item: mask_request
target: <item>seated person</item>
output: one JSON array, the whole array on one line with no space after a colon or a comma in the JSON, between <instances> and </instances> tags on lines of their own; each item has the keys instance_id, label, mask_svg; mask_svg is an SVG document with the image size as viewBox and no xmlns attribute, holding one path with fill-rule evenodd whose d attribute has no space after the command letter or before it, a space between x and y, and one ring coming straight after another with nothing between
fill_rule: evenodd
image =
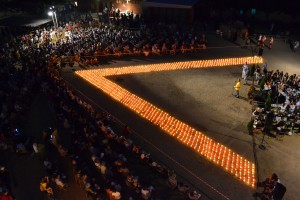
<instances>
[{"instance_id":1,"label":"seated person","mask_svg":"<svg viewBox=\"0 0 300 200\"><path fill-rule=\"evenodd\" d=\"M129 169L125 166L121 166L118 168L118 172L122 174L122 175L126 177L128 175L129 171Z\"/></svg>"},{"instance_id":2,"label":"seated person","mask_svg":"<svg viewBox=\"0 0 300 200\"><path fill-rule=\"evenodd\" d=\"M140 186L139 180L138 176L135 176L133 179L133 187L135 188L139 188Z\"/></svg>"},{"instance_id":3,"label":"seated person","mask_svg":"<svg viewBox=\"0 0 300 200\"><path fill-rule=\"evenodd\" d=\"M280 181L276 173L273 173L271 176L271 177L266 180L265 189L263 193L263 196L267 199L272 199L272 192L275 188L277 182L280 183Z\"/></svg>"},{"instance_id":4,"label":"seated person","mask_svg":"<svg viewBox=\"0 0 300 200\"><path fill-rule=\"evenodd\" d=\"M143 187L141 190L141 192L142 198L146 200L150 198L151 194L149 189L147 187Z\"/></svg>"},{"instance_id":5,"label":"seated person","mask_svg":"<svg viewBox=\"0 0 300 200\"><path fill-rule=\"evenodd\" d=\"M48 178L47 176L43 178L40 183L40 189L42 192L46 192L48 195L53 196L53 192L52 188L48 186L49 182L49 176Z\"/></svg>"},{"instance_id":6,"label":"seated person","mask_svg":"<svg viewBox=\"0 0 300 200\"><path fill-rule=\"evenodd\" d=\"M184 193L188 191L189 190L189 186L188 185L181 182L178 182L178 186L177 184L178 188L179 191Z\"/></svg>"},{"instance_id":7,"label":"seated person","mask_svg":"<svg viewBox=\"0 0 300 200\"><path fill-rule=\"evenodd\" d=\"M150 156L150 154L145 152L142 152L140 156L140 159L145 163L149 160Z\"/></svg>"},{"instance_id":8,"label":"seated person","mask_svg":"<svg viewBox=\"0 0 300 200\"><path fill-rule=\"evenodd\" d=\"M88 182L85 186L85 190L87 194L92 196L97 194L93 189L91 184L89 183Z\"/></svg>"},{"instance_id":9,"label":"seated person","mask_svg":"<svg viewBox=\"0 0 300 200\"><path fill-rule=\"evenodd\" d=\"M161 50L161 51L163 54L167 53L167 49L168 51L166 43L163 43Z\"/></svg>"},{"instance_id":10,"label":"seated person","mask_svg":"<svg viewBox=\"0 0 300 200\"><path fill-rule=\"evenodd\" d=\"M194 192L189 192L188 194L188 198L191 200L197 200L201 197L201 193L200 195L197 191L192 191Z\"/></svg>"},{"instance_id":11,"label":"seated person","mask_svg":"<svg viewBox=\"0 0 300 200\"><path fill-rule=\"evenodd\" d=\"M111 195L113 199L113 200L117 200L121 199L121 193L120 192L115 190L116 191L112 191Z\"/></svg>"},{"instance_id":12,"label":"seated person","mask_svg":"<svg viewBox=\"0 0 300 200\"><path fill-rule=\"evenodd\" d=\"M53 169L53 164L47 159L49 158L46 158L43 163L46 168L46 169L49 175L51 173Z\"/></svg>"},{"instance_id":13,"label":"seated person","mask_svg":"<svg viewBox=\"0 0 300 200\"><path fill-rule=\"evenodd\" d=\"M300 98L296 103L296 105L295 103L296 109L300 109Z\"/></svg>"},{"instance_id":14,"label":"seated person","mask_svg":"<svg viewBox=\"0 0 300 200\"><path fill-rule=\"evenodd\" d=\"M275 173L274 172L268 180L267 178L266 184L265 188L266 186L266 189L270 188L269 189L274 187L276 183L276 182L280 182L280 181L277 174Z\"/></svg>"},{"instance_id":15,"label":"seated person","mask_svg":"<svg viewBox=\"0 0 300 200\"><path fill-rule=\"evenodd\" d=\"M58 147L58 151L61 156L64 157L67 155L68 151L63 147L61 146L63 145L59 145Z\"/></svg>"},{"instance_id":16,"label":"seated person","mask_svg":"<svg viewBox=\"0 0 300 200\"><path fill-rule=\"evenodd\" d=\"M264 110L264 108L257 107L252 114L253 117L259 116Z\"/></svg>"},{"instance_id":17,"label":"seated person","mask_svg":"<svg viewBox=\"0 0 300 200\"><path fill-rule=\"evenodd\" d=\"M16 148L16 152L19 153L23 154L27 153L27 150L24 144L22 143L18 143L20 144L17 144Z\"/></svg>"},{"instance_id":18,"label":"seated person","mask_svg":"<svg viewBox=\"0 0 300 200\"><path fill-rule=\"evenodd\" d=\"M54 180L54 181L59 188L65 188L66 186L64 182L62 180L60 175L57 175Z\"/></svg>"},{"instance_id":19,"label":"seated person","mask_svg":"<svg viewBox=\"0 0 300 200\"><path fill-rule=\"evenodd\" d=\"M157 44L154 44L152 47L152 53L159 55L160 55L160 51L157 46Z\"/></svg>"},{"instance_id":20,"label":"seated person","mask_svg":"<svg viewBox=\"0 0 300 200\"><path fill-rule=\"evenodd\" d=\"M13 197L8 193L10 192L6 191L2 193L0 193L0 199L3 200L13 200Z\"/></svg>"},{"instance_id":21,"label":"seated person","mask_svg":"<svg viewBox=\"0 0 300 200\"><path fill-rule=\"evenodd\" d=\"M133 182L134 178L133 175L129 174L128 175L126 179L126 185L129 186L133 186Z\"/></svg>"}]
</instances>

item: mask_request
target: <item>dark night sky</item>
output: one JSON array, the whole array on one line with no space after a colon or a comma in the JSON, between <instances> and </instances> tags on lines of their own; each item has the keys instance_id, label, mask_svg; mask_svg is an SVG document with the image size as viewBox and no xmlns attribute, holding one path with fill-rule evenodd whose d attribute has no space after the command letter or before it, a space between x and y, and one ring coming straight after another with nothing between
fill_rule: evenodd
<instances>
[{"instance_id":1,"label":"dark night sky","mask_svg":"<svg viewBox=\"0 0 300 200\"><path fill-rule=\"evenodd\" d=\"M258 10L262 10L268 12L280 11L283 12L295 15L298 14L299 6L298 7L299 2L298 1L300 0L284 0L286 1L278 0L199 0L201 3L202 1L204 5L207 5L212 8L221 9L227 8L246 9L256 8ZM6 2L12 2L9 4L14 5L19 7L22 6L22 7L30 4L33 5L41 5L46 4L46 5L66 2L66 0L0 0L2 4ZM165 2L169 2L176 1L174 2L182 1L186 1L184 0L162 0ZM193 0L187 0L190 1L195 1Z\"/></svg>"}]
</instances>

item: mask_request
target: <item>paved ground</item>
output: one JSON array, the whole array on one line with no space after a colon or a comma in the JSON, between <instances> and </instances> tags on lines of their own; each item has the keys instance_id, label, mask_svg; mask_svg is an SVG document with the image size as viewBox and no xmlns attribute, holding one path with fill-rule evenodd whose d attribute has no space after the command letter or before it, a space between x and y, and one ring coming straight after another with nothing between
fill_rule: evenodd
<instances>
[{"instance_id":1,"label":"paved ground","mask_svg":"<svg viewBox=\"0 0 300 200\"><path fill-rule=\"evenodd\" d=\"M19 26L36 27L50 22L53 20L49 17L44 17L42 18L38 16L35 16L24 13L10 13L1 17L0 15L0 26L15 26L15 27Z\"/></svg>"},{"instance_id":2,"label":"paved ground","mask_svg":"<svg viewBox=\"0 0 300 200\"><path fill-rule=\"evenodd\" d=\"M281 141L267 138L267 150L262 151L255 146L252 137L246 134L246 125L250 118L251 110L251 105L242 99L236 99L231 96L233 83L241 74L241 66L219 69L215 68L168 72L129 75L110 78L115 81L145 98L189 124L204 132L211 137L230 147L250 160L257 162L259 180L263 180L273 172L278 173L283 184L287 186L286 199L294 199L298 193L295 182L300 178L297 172L299 164L299 154L296 150L299 142L298 136L287 136ZM168 136L145 120L139 118L129 111L74 75L71 70L66 69L63 75L67 81L71 83L74 88L79 89L78 93L91 101L95 104L99 105L136 131L134 135L135 139L150 152L153 157L173 168L180 174L181 178L187 181L207 196L203 198L220 199L226 197L233 199L254 199L253 194L262 188L256 190L249 188L233 177L204 159L178 142ZM120 60L111 61L102 65L101 67L123 66L135 64L184 60L204 59L224 57L239 57L252 54L252 50L242 50L234 44L223 40L215 39L213 35L208 37L211 48L196 54L170 57L156 57L136 59L129 58ZM265 49L264 58L268 63L270 69L278 69L292 73L300 73L298 64L300 60L299 52L295 53L291 52L288 45L276 40L272 50ZM254 140L256 144L260 143L262 135L255 135ZM241 96L246 96L247 87L243 85Z\"/></svg>"}]
</instances>

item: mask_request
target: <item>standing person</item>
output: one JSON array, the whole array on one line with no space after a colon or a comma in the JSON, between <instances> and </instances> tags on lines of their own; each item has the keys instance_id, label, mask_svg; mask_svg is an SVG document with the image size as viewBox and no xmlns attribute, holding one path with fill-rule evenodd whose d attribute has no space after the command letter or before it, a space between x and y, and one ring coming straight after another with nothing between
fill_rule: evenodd
<instances>
[{"instance_id":1,"label":"standing person","mask_svg":"<svg viewBox=\"0 0 300 200\"><path fill-rule=\"evenodd\" d=\"M238 79L234 87L235 91L236 91L236 95L235 95L238 99L239 97L239 93L241 86L241 84L240 79Z\"/></svg>"},{"instance_id":2,"label":"standing person","mask_svg":"<svg viewBox=\"0 0 300 200\"><path fill-rule=\"evenodd\" d=\"M243 39L247 40L249 35L248 30L246 30L245 35L244 37L246 37Z\"/></svg>"},{"instance_id":3,"label":"standing person","mask_svg":"<svg viewBox=\"0 0 300 200\"><path fill-rule=\"evenodd\" d=\"M258 38L258 45L259 45L262 39L262 34L260 34Z\"/></svg>"},{"instance_id":4,"label":"standing person","mask_svg":"<svg viewBox=\"0 0 300 200\"><path fill-rule=\"evenodd\" d=\"M269 49L271 49L274 41L274 38L271 36L269 40Z\"/></svg>"},{"instance_id":5,"label":"standing person","mask_svg":"<svg viewBox=\"0 0 300 200\"><path fill-rule=\"evenodd\" d=\"M126 138L127 137L130 135L130 131L127 125L125 125L123 130L123 134Z\"/></svg>"},{"instance_id":6,"label":"standing person","mask_svg":"<svg viewBox=\"0 0 300 200\"><path fill-rule=\"evenodd\" d=\"M246 38L248 39L245 39L245 48L248 49L250 48L250 38Z\"/></svg>"},{"instance_id":7,"label":"standing person","mask_svg":"<svg viewBox=\"0 0 300 200\"><path fill-rule=\"evenodd\" d=\"M242 72L242 78L243 78L245 83L243 84L247 84L247 79L249 71L249 66L248 68L247 62L243 65Z\"/></svg>"},{"instance_id":8,"label":"standing person","mask_svg":"<svg viewBox=\"0 0 300 200\"><path fill-rule=\"evenodd\" d=\"M267 74L268 70L268 66L267 63L264 63L262 66L262 72L263 74Z\"/></svg>"},{"instance_id":9,"label":"standing person","mask_svg":"<svg viewBox=\"0 0 300 200\"><path fill-rule=\"evenodd\" d=\"M293 52L297 52L296 51L299 46L299 41L295 41L293 44L293 49L292 47L293 51Z\"/></svg>"},{"instance_id":10,"label":"standing person","mask_svg":"<svg viewBox=\"0 0 300 200\"><path fill-rule=\"evenodd\" d=\"M267 39L265 35L263 35L261 39L262 44L264 44L266 40Z\"/></svg>"}]
</instances>

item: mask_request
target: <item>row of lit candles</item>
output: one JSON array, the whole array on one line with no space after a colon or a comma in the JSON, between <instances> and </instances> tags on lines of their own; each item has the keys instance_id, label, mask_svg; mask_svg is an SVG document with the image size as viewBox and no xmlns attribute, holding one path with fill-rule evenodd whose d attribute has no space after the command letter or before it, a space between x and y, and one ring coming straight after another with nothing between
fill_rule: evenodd
<instances>
[{"instance_id":1,"label":"row of lit candles","mask_svg":"<svg viewBox=\"0 0 300 200\"><path fill-rule=\"evenodd\" d=\"M221 67L226 66L239 65L243 64L247 62L248 64L253 63L261 63L263 62L262 57L241 57L239 58L228 58L224 59L206 60L202 60L183 62L162 63L158 64L150 64L135 66L128 66L122 67L110 68L94 69L97 71L103 75L101 76L118 75L127 74L151 72L166 71L184 69L200 68L209 67Z\"/></svg>"},{"instance_id":2,"label":"row of lit candles","mask_svg":"<svg viewBox=\"0 0 300 200\"><path fill-rule=\"evenodd\" d=\"M95 86L111 96L113 98L137 113L142 117L157 125L167 133L181 141L181 142L194 149L209 160L222 167L227 171L234 175L247 184L254 187L256 181L255 164L242 157L223 145L219 144L195 129L173 117L167 113L118 85L103 76L133 73L137 73L180 69L191 68L201 67L218 66L224 65L227 66L242 64L246 62L251 63L261 63L262 59L259 57L246 57L242 58L236 58L200 61L169 63L158 64L116 68L85 70L78 71L75 73L91 83Z\"/></svg>"}]
</instances>

